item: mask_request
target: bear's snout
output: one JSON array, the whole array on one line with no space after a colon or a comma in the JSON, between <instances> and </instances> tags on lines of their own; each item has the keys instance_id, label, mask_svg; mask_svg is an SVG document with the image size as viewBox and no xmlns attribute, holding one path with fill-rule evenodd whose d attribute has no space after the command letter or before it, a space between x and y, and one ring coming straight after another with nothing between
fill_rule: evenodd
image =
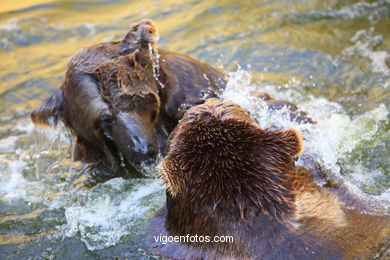
<instances>
[{"instance_id":1,"label":"bear's snout","mask_svg":"<svg viewBox=\"0 0 390 260\"><path fill-rule=\"evenodd\" d=\"M113 139L119 151L127 162L134 166L138 166L142 163L151 163L156 157L159 151L159 146L156 131L154 125L138 116L137 113L131 112L120 112L112 124L112 129Z\"/></svg>"}]
</instances>

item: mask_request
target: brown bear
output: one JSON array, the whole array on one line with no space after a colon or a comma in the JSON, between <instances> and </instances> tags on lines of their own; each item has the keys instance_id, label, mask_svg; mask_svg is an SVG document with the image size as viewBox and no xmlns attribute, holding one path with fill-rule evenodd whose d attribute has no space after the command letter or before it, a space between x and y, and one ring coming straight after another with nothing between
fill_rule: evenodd
<instances>
[{"instance_id":1,"label":"brown bear","mask_svg":"<svg viewBox=\"0 0 390 260\"><path fill-rule=\"evenodd\" d=\"M163 121L158 124L161 107L159 93L159 85L153 75L153 62L148 49L139 49L130 54L119 57L107 62L103 63L98 67L93 75L97 80L99 87L100 95L108 106L111 114L108 122L101 124L105 132L106 136L116 143L117 148L123 155L125 159L138 165L157 155L158 149L157 144L164 144L167 137L161 128ZM159 135L162 138L158 140Z\"/></svg>"},{"instance_id":2,"label":"brown bear","mask_svg":"<svg viewBox=\"0 0 390 260\"><path fill-rule=\"evenodd\" d=\"M61 88L32 112L31 117L34 124L50 125L55 126L60 119L78 137L74 155L75 159L87 162L111 162L114 169L118 169L117 165L125 164L130 173L136 173L141 163L153 159L159 151L163 151L169 134L188 107L203 103L206 98L216 96L226 83L226 75L220 71L206 64L200 62L187 56L164 50L157 50L155 44L158 38L158 32L153 22L149 20L144 20L134 25L122 41L105 43L90 46L80 50L72 57L68 65L64 81ZM124 111L119 104L114 104L103 95L102 83L109 81L103 78L109 74L103 72L108 67L117 72L113 67L124 68L127 61L120 59L136 50L140 50L138 58L145 60L136 64L145 63L135 69L133 62L128 62L129 70L146 76L131 84L132 88L141 82L143 89L141 95L135 95L125 100L130 103ZM113 73L114 80L106 90L110 88L119 89L121 84L120 77L125 75L120 75ZM150 61L154 61L153 71L141 72L148 62L149 69ZM133 57L128 60L136 61Z\"/></svg>"},{"instance_id":3,"label":"brown bear","mask_svg":"<svg viewBox=\"0 0 390 260\"><path fill-rule=\"evenodd\" d=\"M55 125L60 120L73 132L77 139L74 155L74 159L99 164L109 164L108 172L116 172L120 169L139 175L140 165L152 161L160 151L164 151L168 135L188 108L203 103L207 98L217 96L225 88L227 76L222 72L187 56L156 48L156 43L159 37L158 30L152 20L143 20L133 26L122 41L98 44L81 49L71 59L68 65L64 81L60 89L30 114L34 124ZM269 109L273 108L273 102L287 102L271 100ZM127 80L127 87L123 88L123 80ZM117 167L122 164L126 167Z\"/></svg>"},{"instance_id":4,"label":"brown bear","mask_svg":"<svg viewBox=\"0 0 390 260\"><path fill-rule=\"evenodd\" d=\"M303 142L298 130L269 130L260 128L239 105L229 102L220 102L213 99L203 104L189 109L169 137L167 154L159 166L161 175L167 187L166 198L166 206L150 221L148 242L154 252L168 258L179 259L349 259L355 257L367 257L382 239L389 236L389 217L360 213L360 205L355 205L346 192L330 182L321 187L316 185L310 172L305 168L295 166L294 158L303 151ZM218 236L232 236L230 243L213 243L213 239ZM170 243L164 243L163 236L173 236ZM205 243L205 236L209 237L210 243ZM348 208L343 201L349 201ZM185 239L192 235L192 240Z\"/></svg>"}]
</instances>

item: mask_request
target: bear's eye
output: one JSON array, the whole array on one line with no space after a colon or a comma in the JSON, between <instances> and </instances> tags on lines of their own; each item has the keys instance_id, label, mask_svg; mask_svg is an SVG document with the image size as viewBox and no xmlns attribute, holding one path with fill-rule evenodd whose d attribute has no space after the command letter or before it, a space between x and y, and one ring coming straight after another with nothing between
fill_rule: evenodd
<instances>
[{"instance_id":1,"label":"bear's eye","mask_svg":"<svg viewBox=\"0 0 390 260\"><path fill-rule=\"evenodd\" d=\"M152 34L154 32L150 30L149 33L150 34Z\"/></svg>"}]
</instances>

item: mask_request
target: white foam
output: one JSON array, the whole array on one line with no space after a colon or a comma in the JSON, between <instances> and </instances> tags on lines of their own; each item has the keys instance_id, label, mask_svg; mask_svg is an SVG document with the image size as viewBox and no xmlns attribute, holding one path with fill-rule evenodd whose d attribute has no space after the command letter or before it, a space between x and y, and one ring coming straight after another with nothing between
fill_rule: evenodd
<instances>
[{"instance_id":1,"label":"white foam","mask_svg":"<svg viewBox=\"0 0 390 260\"><path fill-rule=\"evenodd\" d=\"M382 50L374 50L374 48L383 41L383 37L380 35L373 36L374 30L373 27L368 30L358 30L355 34L351 39L354 44L343 51L343 55L350 56L357 55L367 59L371 62L369 66L370 70L376 73L380 73L385 75L389 75L390 71L385 61L390 58L390 54L386 51Z\"/></svg>"},{"instance_id":2,"label":"white foam","mask_svg":"<svg viewBox=\"0 0 390 260\"><path fill-rule=\"evenodd\" d=\"M387 189L386 191L381 194L377 196L374 196L374 198L385 203L389 202L390 200L390 189Z\"/></svg>"},{"instance_id":3,"label":"white foam","mask_svg":"<svg viewBox=\"0 0 390 260\"><path fill-rule=\"evenodd\" d=\"M372 110L356 116L352 118L347 115L339 104L329 101L324 98L315 98L310 96L302 98L299 106L302 111L310 111L310 115L317 121L317 124L303 124L290 120L287 108L276 111L269 111L262 100L251 97L249 92L257 87L250 83L250 74L240 70L238 72L232 73L225 92L221 98L225 100L230 100L239 104L250 112L251 117L263 128L280 129L296 128L302 133L305 148L304 153L312 156L321 164L323 168L335 178L339 179L347 185L353 187L354 192L360 197L371 203L375 203L375 197L364 193L361 188L368 183L366 180L367 176L355 175L354 183L350 178L344 178L342 172L342 168L347 169L353 174L356 169L364 169L371 178L375 169L369 170L360 165L354 165L351 161L351 154L357 150L362 143L373 139L378 131L381 123L387 120L389 112L384 104L380 104L379 106ZM293 88L283 92L274 91L279 88L276 86L266 86L261 89L267 92L273 87L275 97L292 101L291 98L298 95ZM390 208L390 200L381 200L377 207L384 208ZM384 174L382 171L377 174Z\"/></svg>"},{"instance_id":4,"label":"white foam","mask_svg":"<svg viewBox=\"0 0 390 260\"><path fill-rule=\"evenodd\" d=\"M18 20L14 18L12 18L8 20L4 25L0 25L0 30L4 30L9 32L12 31L16 31L20 29L18 25Z\"/></svg>"},{"instance_id":5,"label":"white foam","mask_svg":"<svg viewBox=\"0 0 390 260\"><path fill-rule=\"evenodd\" d=\"M16 136L10 136L6 138L0 140L0 152L3 153L14 153L17 140L18 140L18 137Z\"/></svg>"},{"instance_id":6,"label":"white foam","mask_svg":"<svg viewBox=\"0 0 390 260\"><path fill-rule=\"evenodd\" d=\"M14 128L14 129L22 132L28 134L32 134L33 130L34 132L34 127L33 123L29 120L27 121L19 121Z\"/></svg>"},{"instance_id":7,"label":"white foam","mask_svg":"<svg viewBox=\"0 0 390 260\"><path fill-rule=\"evenodd\" d=\"M1 167L2 173L0 177L0 193L4 194L6 198L11 198L16 196L15 191L19 189L26 181L22 175L21 172L26 165L26 163L19 161L12 161L8 160L5 156L0 156L0 161L1 159L2 163Z\"/></svg>"},{"instance_id":8,"label":"white foam","mask_svg":"<svg viewBox=\"0 0 390 260\"><path fill-rule=\"evenodd\" d=\"M360 18L366 19L370 21L370 22L374 22L382 17L386 17L387 13L387 5L389 4L389 0L380 0L376 1L371 2L373 3L359 1L359 2L344 6L339 9L329 9L322 11L313 11L309 12L309 15L312 15L328 17L340 17L346 20L350 20Z\"/></svg>"},{"instance_id":9,"label":"white foam","mask_svg":"<svg viewBox=\"0 0 390 260\"><path fill-rule=\"evenodd\" d=\"M60 227L61 235L65 237L79 237L86 245L89 250L97 250L117 244L125 236L137 231L153 207L161 207L165 198L163 194L164 186L160 180L145 179L141 180L125 180L121 178L116 178L99 184L92 189L82 188L74 192L70 187L74 187L66 181L52 185L49 180L54 176L43 177L36 182L28 181L22 174L28 160L12 160L7 157L11 155L7 154L0 158L2 174L0 176L0 194L8 198L24 197L27 201L49 192L51 198L46 200L50 210L64 208L66 223ZM265 103L257 98L250 96L250 91L259 89L258 85L251 83L251 75L240 68L238 71L231 73L226 90L222 95L222 99L235 101L250 112L252 117L264 128L281 129L295 128L301 131L305 142L305 153L312 155L334 177L342 179L350 187L352 191L368 201L373 200L385 206L390 204L390 192L386 191L379 195L369 196L362 191L362 186L372 180L372 174L379 176L383 173L374 169L370 170L366 169L361 165L347 165L351 171L351 177L344 179L339 165L350 161L350 155L365 141L373 139L379 128L380 123L387 119L389 112L386 107L382 104L372 110L352 118L345 113L342 106L325 98L317 98L309 96L302 96L297 89L301 83L293 78L286 86L282 86L285 91L280 91L279 86L265 85L261 89L274 95L275 97L297 102L303 111L309 111L311 116L319 122L315 125L291 122L286 109L272 112L268 110ZM44 153L49 153L55 140L69 145L70 141L67 131L60 127L54 130L47 130L39 135L44 139L40 145L44 147ZM146 171L155 173L154 165L149 167ZM39 155L35 158L38 162L40 155ZM30 128L26 126L26 133Z\"/></svg>"},{"instance_id":10,"label":"white foam","mask_svg":"<svg viewBox=\"0 0 390 260\"><path fill-rule=\"evenodd\" d=\"M226 86L225 90L220 97L224 100L227 100L235 102L241 105L244 109L252 114L257 111L258 106L264 107L266 103L262 104L259 99L259 103L256 102L254 97L250 95L250 91L255 90L255 86L251 84L251 75L246 71L241 69L239 66L237 72L229 72L229 79Z\"/></svg>"},{"instance_id":11,"label":"white foam","mask_svg":"<svg viewBox=\"0 0 390 260\"><path fill-rule=\"evenodd\" d=\"M8 200L21 199L30 202L36 202L40 201L40 197L35 194L42 191L40 183L34 183L29 181L23 176L22 171L27 167L27 162L20 160L10 159L3 155L0 155L0 172L1 170L0 179L0 193L1 197Z\"/></svg>"},{"instance_id":12,"label":"white foam","mask_svg":"<svg viewBox=\"0 0 390 260\"><path fill-rule=\"evenodd\" d=\"M98 250L115 244L119 242L122 236L127 235L134 231L139 220L145 217L150 208L150 204L143 202L143 199L152 194L163 190L163 186L161 180L144 180L143 185L137 185L136 189L128 192L127 187L129 182L120 178L115 178L101 185L99 189L92 191L83 202L77 203L65 209L65 215L67 223L61 228L64 236L69 237L79 234L80 238L86 245L89 250Z\"/></svg>"}]
</instances>

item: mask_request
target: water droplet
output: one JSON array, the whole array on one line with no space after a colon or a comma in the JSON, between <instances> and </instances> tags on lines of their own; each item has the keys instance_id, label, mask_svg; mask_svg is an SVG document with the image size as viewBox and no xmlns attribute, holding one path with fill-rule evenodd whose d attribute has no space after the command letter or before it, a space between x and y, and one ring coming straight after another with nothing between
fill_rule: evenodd
<instances>
[{"instance_id":1,"label":"water droplet","mask_svg":"<svg viewBox=\"0 0 390 260\"><path fill-rule=\"evenodd\" d=\"M162 88L166 87L165 86L159 79L160 73L159 75L160 64L159 66L160 55L157 49L153 49L153 47L150 42L148 45L149 49L150 56L152 57L152 66L153 76L158 83L161 87Z\"/></svg>"},{"instance_id":2,"label":"water droplet","mask_svg":"<svg viewBox=\"0 0 390 260\"><path fill-rule=\"evenodd\" d=\"M124 162L124 159L122 153L119 153L120 161L121 161L120 166L123 168L126 166Z\"/></svg>"}]
</instances>

